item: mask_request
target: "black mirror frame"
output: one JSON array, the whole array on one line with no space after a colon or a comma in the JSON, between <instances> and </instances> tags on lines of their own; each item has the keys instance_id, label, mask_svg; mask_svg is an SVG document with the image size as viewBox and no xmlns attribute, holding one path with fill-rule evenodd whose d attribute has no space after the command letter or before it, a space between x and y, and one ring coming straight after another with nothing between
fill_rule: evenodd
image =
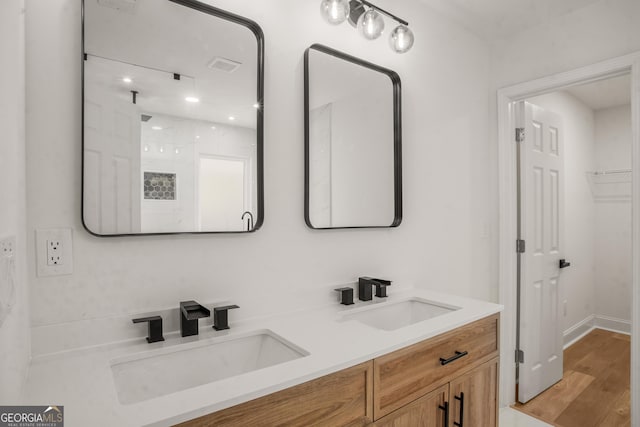
<instances>
[{"instance_id":1,"label":"black mirror frame","mask_svg":"<svg viewBox=\"0 0 640 427\"><path fill-rule=\"evenodd\" d=\"M305 177L304 210L305 222L309 228L317 230L373 228L391 228L401 225L403 212L402 177L402 148L401 81L399 75L392 70L380 66L320 44L314 44L305 50L304 57L304 155ZM357 226L335 227L315 227L311 222L309 215L309 208L310 190L309 185L310 179L309 168L310 164L309 157L310 150L309 123L309 53L312 49L384 74L389 77L393 85L394 133L394 220L389 226Z\"/></svg>"},{"instance_id":2,"label":"black mirror frame","mask_svg":"<svg viewBox=\"0 0 640 427\"><path fill-rule=\"evenodd\" d=\"M84 102L84 80L85 70L84 63L86 58L85 49L85 21L84 17L85 11L84 0L82 0L81 9L81 102L82 107L81 126L82 142L81 163L81 221L84 228L89 234L98 237L121 237L134 236L212 234L246 234L256 232L264 224L264 44L264 34L260 26L254 21L195 0L166 0L243 26L255 35L257 43L257 99L261 107L256 110L257 117L256 128L256 137L257 219L252 230L246 231L198 231L176 232L139 233L117 234L98 234L89 229L85 222L84 215L84 191L85 187L84 176L85 158L84 160L85 136L84 123L85 119Z\"/></svg>"}]
</instances>

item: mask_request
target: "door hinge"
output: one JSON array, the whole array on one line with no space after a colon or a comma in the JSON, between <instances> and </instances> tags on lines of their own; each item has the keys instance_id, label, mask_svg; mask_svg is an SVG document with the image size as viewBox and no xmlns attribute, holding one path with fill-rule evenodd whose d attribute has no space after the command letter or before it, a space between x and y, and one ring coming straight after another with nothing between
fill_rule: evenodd
<instances>
[{"instance_id":1,"label":"door hinge","mask_svg":"<svg viewBox=\"0 0 640 427\"><path fill-rule=\"evenodd\" d=\"M519 253L525 253L526 246L525 244L525 240L520 240L520 239L516 241L516 252Z\"/></svg>"},{"instance_id":2,"label":"door hinge","mask_svg":"<svg viewBox=\"0 0 640 427\"><path fill-rule=\"evenodd\" d=\"M518 363L524 363L524 352L521 350L515 350L515 362Z\"/></svg>"},{"instance_id":3,"label":"door hinge","mask_svg":"<svg viewBox=\"0 0 640 427\"><path fill-rule=\"evenodd\" d=\"M516 142L520 143L525 141L525 128L516 128L515 131Z\"/></svg>"}]
</instances>

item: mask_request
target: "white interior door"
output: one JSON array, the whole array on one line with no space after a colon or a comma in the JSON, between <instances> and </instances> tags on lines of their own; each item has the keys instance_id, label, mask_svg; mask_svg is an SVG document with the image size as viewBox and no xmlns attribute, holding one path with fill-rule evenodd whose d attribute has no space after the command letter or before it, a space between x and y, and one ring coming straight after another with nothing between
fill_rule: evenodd
<instances>
[{"instance_id":1,"label":"white interior door","mask_svg":"<svg viewBox=\"0 0 640 427\"><path fill-rule=\"evenodd\" d=\"M529 103L521 102L516 107L519 126L525 129L525 139L520 145L520 239L525 240L525 250L520 256L519 346L523 357L519 364L518 401L525 403L560 380L563 372L563 336L560 308L561 271L559 264L563 249L564 157L563 130L560 116Z\"/></svg>"},{"instance_id":2,"label":"white interior door","mask_svg":"<svg viewBox=\"0 0 640 427\"><path fill-rule=\"evenodd\" d=\"M130 101L124 100L97 85L88 82L85 86L85 100L84 179L84 220L89 229L100 234L123 234L140 232L140 196L141 192L140 177L140 113L138 107Z\"/></svg>"}]
</instances>

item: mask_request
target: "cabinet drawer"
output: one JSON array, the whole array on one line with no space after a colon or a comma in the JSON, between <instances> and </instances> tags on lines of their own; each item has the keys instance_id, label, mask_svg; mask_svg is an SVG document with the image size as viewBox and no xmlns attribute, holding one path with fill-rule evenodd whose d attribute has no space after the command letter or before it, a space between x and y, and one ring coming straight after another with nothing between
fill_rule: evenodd
<instances>
[{"instance_id":1,"label":"cabinet drawer","mask_svg":"<svg viewBox=\"0 0 640 427\"><path fill-rule=\"evenodd\" d=\"M278 426L298 426L302 427L319 426L367 426L372 420L372 362L371 361L292 387L288 389L180 424L179 427L232 426L242 427L253 426L273 427Z\"/></svg>"},{"instance_id":2,"label":"cabinet drawer","mask_svg":"<svg viewBox=\"0 0 640 427\"><path fill-rule=\"evenodd\" d=\"M417 399L473 367L498 356L498 329L499 315L494 315L381 357L374 360L374 416L376 420ZM467 353L455 358L456 352Z\"/></svg>"}]
</instances>

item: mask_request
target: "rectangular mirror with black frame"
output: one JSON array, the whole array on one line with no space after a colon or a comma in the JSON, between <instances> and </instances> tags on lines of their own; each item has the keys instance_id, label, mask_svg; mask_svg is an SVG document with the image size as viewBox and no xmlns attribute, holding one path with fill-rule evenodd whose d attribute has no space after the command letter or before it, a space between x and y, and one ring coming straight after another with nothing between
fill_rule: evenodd
<instances>
[{"instance_id":1,"label":"rectangular mirror with black frame","mask_svg":"<svg viewBox=\"0 0 640 427\"><path fill-rule=\"evenodd\" d=\"M308 226L315 229L388 227L397 227L402 221L401 115L401 85L398 73L315 43L306 50L304 60L305 108L305 220Z\"/></svg>"},{"instance_id":2,"label":"rectangular mirror with black frame","mask_svg":"<svg viewBox=\"0 0 640 427\"><path fill-rule=\"evenodd\" d=\"M262 31L255 22L194 0L83 0L83 142L82 217L84 226L90 233L100 236L188 233L253 232L263 223L263 125L264 39Z\"/></svg>"}]
</instances>

